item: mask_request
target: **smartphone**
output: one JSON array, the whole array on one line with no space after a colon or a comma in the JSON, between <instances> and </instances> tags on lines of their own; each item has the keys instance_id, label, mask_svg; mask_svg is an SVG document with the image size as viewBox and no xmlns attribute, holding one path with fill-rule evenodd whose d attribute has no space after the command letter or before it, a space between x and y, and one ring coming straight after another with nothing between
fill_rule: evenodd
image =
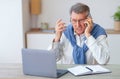
<instances>
[{"instance_id":1,"label":"smartphone","mask_svg":"<svg viewBox=\"0 0 120 79\"><path fill-rule=\"evenodd\" d=\"M88 17L92 18L91 14L89 12Z\"/></svg>"},{"instance_id":2,"label":"smartphone","mask_svg":"<svg viewBox=\"0 0 120 79\"><path fill-rule=\"evenodd\" d=\"M87 17L88 17L92 18L91 14L89 13ZM86 28L87 27L87 23L85 23Z\"/></svg>"}]
</instances>

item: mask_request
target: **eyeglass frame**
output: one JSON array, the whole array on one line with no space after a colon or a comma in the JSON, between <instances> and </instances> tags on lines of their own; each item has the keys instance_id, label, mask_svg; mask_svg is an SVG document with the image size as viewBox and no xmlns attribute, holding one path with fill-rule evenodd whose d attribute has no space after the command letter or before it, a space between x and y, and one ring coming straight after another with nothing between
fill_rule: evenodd
<instances>
[{"instance_id":1,"label":"eyeglass frame","mask_svg":"<svg viewBox=\"0 0 120 79\"><path fill-rule=\"evenodd\" d=\"M70 17L70 21L72 24L76 24L78 22L79 23L83 23L87 18L88 16L92 17L90 16L92 15L88 14L85 19L78 20L74 20L74 23Z\"/></svg>"}]
</instances>

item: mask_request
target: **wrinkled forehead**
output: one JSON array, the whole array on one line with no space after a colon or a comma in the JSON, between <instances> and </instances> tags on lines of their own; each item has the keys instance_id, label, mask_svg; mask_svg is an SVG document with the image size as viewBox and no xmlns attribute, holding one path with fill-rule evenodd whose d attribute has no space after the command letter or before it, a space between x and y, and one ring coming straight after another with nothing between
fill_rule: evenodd
<instances>
[{"instance_id":1,"label":"wrinkled forehead","mask_svg":"<svg viewBox=\"0 0 120 79\"><path fill-rule=\"evenodd\" d=\"M88 11L77 13L74 11L73 12L72 10L71 15L74 13L76 14L80 14L88 16L90 13Z\"/></svg>"},{"instance_id":2,"label":"wrinkled forehead","mask_svg":"<svg viewBox=\"0 0 120 79\"><path fill-rule=\"evenodd\" d=\"M70 16L71 18L78 19L82 19L86 18L89 14L88 12L76 13L73 11Z\"/></svg>"}]
</instances>

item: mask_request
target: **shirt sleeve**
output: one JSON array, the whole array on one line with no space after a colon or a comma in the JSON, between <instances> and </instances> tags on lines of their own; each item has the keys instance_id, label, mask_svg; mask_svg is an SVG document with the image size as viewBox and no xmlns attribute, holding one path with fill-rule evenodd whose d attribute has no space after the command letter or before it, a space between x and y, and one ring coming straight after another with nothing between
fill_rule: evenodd
<instances>
[{"instance_id":1,"label":"shirt sleeve","mask_svg":"<svg viewBox=\"0 0 120 79\"><path fill-rule=\"evenodd\" d=\"M62 57L64 54L63 55L64 50L63 52L64 42L63 38L64 40L64 35L62 33L62 36L59 42L54 42L53 40L52 45L52 49L56 54L56 58L58 62Z\"/></svg>"},{"instance_id":2,"label":"shirt sleeve","mask_svg":"<svg viewBox=\"0 0 120 79\"><path fill-rule=\"evenodd\" d=\"M109 45L108 47L107 37L105 35L101 35L96 39L91 35L88 39L87 37L86 44L91 52L92 52L92 54L94 58L97 62L97 63L102 64L107 64L108 60L109 61L110 56Z\"/></svg>"}]
</instances>

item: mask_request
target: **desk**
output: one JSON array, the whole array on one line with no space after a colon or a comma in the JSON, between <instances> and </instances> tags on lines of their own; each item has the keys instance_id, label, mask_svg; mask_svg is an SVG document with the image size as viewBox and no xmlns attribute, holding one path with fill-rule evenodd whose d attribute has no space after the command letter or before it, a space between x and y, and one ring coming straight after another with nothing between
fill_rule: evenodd
<instances>
[{"instance_id":1,"label":"desk","mask_svg":"<svg viewBox=\"0 0 120 79\"><path fill-rule=\"evenodd\" d=\"M0 79L54 79L52 78L40 77L32 76L24 75L22 71L22 65L20 64L0 64ZM82 76L78 76L76 77L74 76L70 73L68 73L58 79L120 79L120 65L106 65L105 67L110 69L112 72L113 73L101 74L92 75ZM67 69L67 68L75 66L76 65L58 65L58 68L63 69Z\"/></svg>"}]
</instances>

